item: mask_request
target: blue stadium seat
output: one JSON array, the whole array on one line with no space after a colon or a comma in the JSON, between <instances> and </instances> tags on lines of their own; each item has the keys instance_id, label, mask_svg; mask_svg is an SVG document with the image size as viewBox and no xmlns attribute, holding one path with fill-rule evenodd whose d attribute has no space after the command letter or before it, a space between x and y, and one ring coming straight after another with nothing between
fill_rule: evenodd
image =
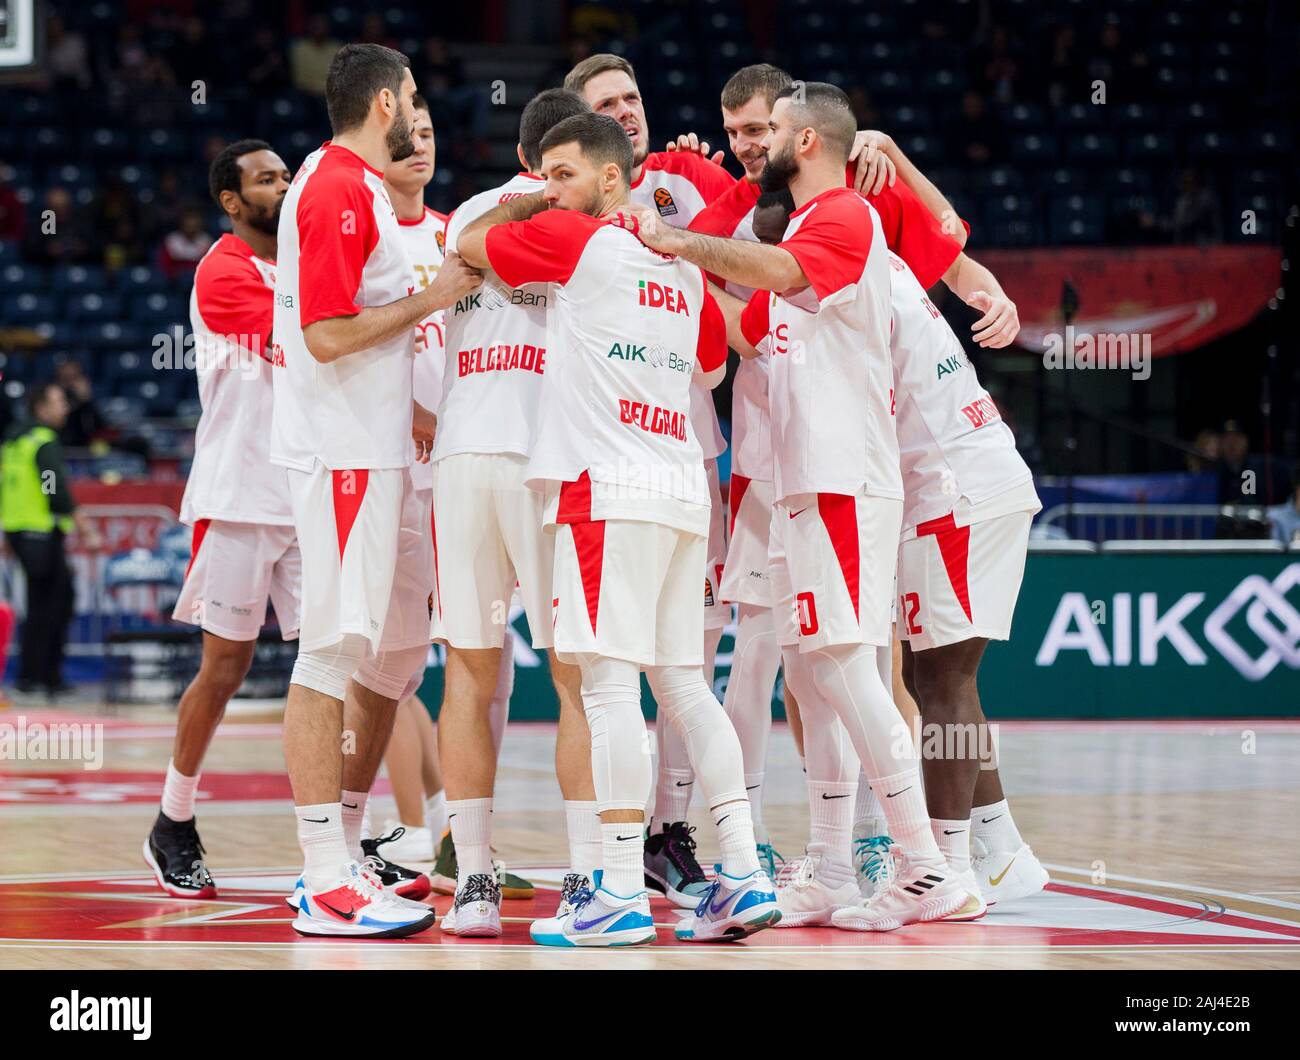
<instances>
[{"instance_id":1,"label":"blue stadium seat","mask_svg":"<svg viewBox=\"0 0 1300 1060\"><path fill-rule=\"evenodd\" d=\"M43 126L34 130L30 135L30 142L36 149L37 153L46 157L65 157L72 153L70 146L70 141L66 133L57 127Z\"/></svg>"},{"instance_id":2,"label":"blue stadium seat","mask_svg":"<svg viewBox=\"0 0 1300 1060\"><path fill-rule=\"evenodd\" d=\"M1066 154L1071 161L1092 162L1109 165L1116 161L1119 155L1118 143L1114 135L1106 132L1087 131L1073 134L1065 138Z\"/></svg>"},{"instance_id":3,"label":"blue stadium seat","mask_svg":"<svg viewBox=\"0 0 1300 1060\"><path fill-rule=\"evenodd\" d=\"M134 322L120 322L115 318L87 325L82 332L83 340L88 344L101 349L117 349L129 347L139 347L148 341L150 334L146 328Z\"/></svg>"},{"instance_id":4,"label":"blue stadium seat","mask_svg":"<svg viewBox=\"0 0 1300 1060\"><path fill-rule=\"evenodd\" d=\"M1091 243L1099 242L1104 238L1105 226L1105 210L1104 203L1100 196L1072 194L1054 198L1049 209L1049 227L1054 241L1066 244Z\"/></svg>"},{"instance_id":5,"label":"blue stadium seat","mask_svg":"<svg viewBox=\"0 0 1300 1060\"><path fill-rule=\"evenodd\" d=\"M1049 163L1060 157L1058 141L1054 135L1039 133L1028 133L1011 137L1011 156L1017 163Z\"/></svg>"},{"instance_id":6,"label":"blue stadium seat","mask_svg":"<svg viewBox=\"0 0 1300 1060\"><path fill-rule=\"evenodd\" d=\"M127 427L144 418L146 411L146 406L143 400L136 397L111 396L104 399L98 403L101 412L107 422L114 426L121 427Z\"/></svg>"},{"instance_id":7,"label":"blue stadium seat","mask_svg":"<svg viewBox=\"0 0 1300 1060\"><path fill-rule=\"evenodd\" d=\"M51 278L51 287L53 291L74 294L105 291L108 287L104 271L101 267L95 266L72 265L70 266L55 266Z\"/></svg>"},{"instance_id":8,"label":"blue stadium seat","mask_svg":"<svg viewBox=\"0 0 1300 1060\"><path fill-rule=\"evenodd\" d=\"M93 157L105 160L114 160L130 158L134 153L132 138L119 128L95 128L84 141L87 152Z\"/></svg>"},{"instance_id":9,"label":"blue stadium seat","mask_svg":"<svg viewBox=\"0 0 1300 1060\"><path fill-rule=\"evenodd\" d=\"M122 310L121 303L117 296L92 291L73 295L64 306L69 319L79 321L104 321L120 319Z\"/></svg>"},{"instance_id":10,"label":"blue stadium seat","mask_svg":"<svg viewBox=\"0 0 1300 1060\"><path fill-rule=\"evenodd\" d=\"M1173 133L1162 129L1130 134L1125 138L1124 153L1128 159L1139 162L1152 161L1165 164L1175 156L1175 138Z\"/></svg>"},{"instance_id":11,"label":"blue stadium seat","mask_svg":"<svg viewBox=\"0 0 1300 1060\"><path fill-rule=\"evenodd\" d=\"M77 325L64 320L46 320L34 325L33 329L39 334L47 345L54 346L70 346L77 340Z\"/></svg>"},{"instance_id":12,"label":"blue stadium seat","mask_svg":"<svg viewBox=\"0 0 1300 1060\"><path fill-rule=\"evenodd\" d=\"M31 326L54 320L57 312L57 300L51 295L32 292L26 292L21 294L6 296L4 300L4 319L13 324L23 326Z\"/></svg>"},{"instance_id":13,"label":"blue stadium seat","mask_svg":"<svg viewBox=\"0 0 1300 1060\"><path fill-rule=\"evenodd\" d=\"M13 241L0 241L0 270L11 265L17 265L20 263L21 251L19 244Z\"/></svg>"},{"instance_id":14,"label":"blue stadium seat","mask_svg":"<svg viewBox=\"0 0 1300 1060\"><path fill-rule=\"evenodd\" d=\"M1186 147L1187 156L1194 159L1211 160L1235 155L1235 138L1225 131L1205 130L1193 131L1187 138Z\"/></svg>"},{"instance_id":15,"label":"blue stadium seat","mask_svg":"<svg viewBox=\"0 0 1300 1060\"><path fill-rule=\"evenodd\" d=\"M1046 112L1042 107L1035 104L1017 103L1003 109L1002 116L1003 122L1010 130L1018 132L1038 132L1047 127L1048 123Z\"/></svg>"},{"instance_id":16,"label":"blue stadium seat","mask_svg":"<svg viewBox=\"0 0 1300 1060\"><path fill-rule=\"evenodd\" d=\"M151 378L161 373L153 367L150 354L133 350L113 354L101 359L100 363L103 370L102 378L117 389L117 385L123 381L139 381Z\"/></svg>"},{"instance_id":17,"label":"blue stadium seat","mask_svg":"<svg viewBox=\"0 0 1300 1060\"><path fill-rule=\"evenodd\" d=\"M122 295L135 296L166 291L168 287L168 280L159 270L143 265L136 265L120 271L116 276L116 288Z\"/></svg>"},{"instance_id":18,"label":"blue stadium seat","mask_svg":"<svg viewBox=\"0 0 1300 1060\"><path fill-rule=\"evenodd\" d=\"M42 291L47 286L47 280L43 267L14 262L0 266L0 291L10 294Z\"/></svg>"},{"instance_id":19,"label":"blue stadium seat","mask_svg":"<svg viewBox=\"0 0 1300 1060\"><path fill-rule=\"evenodd\" d=\"M186 301L178 295L159 292L152 293L137 296L131 300L129 314L132 319L144 324L176 321L185 319L189 313Z\"/></svg>"}]
</instances>

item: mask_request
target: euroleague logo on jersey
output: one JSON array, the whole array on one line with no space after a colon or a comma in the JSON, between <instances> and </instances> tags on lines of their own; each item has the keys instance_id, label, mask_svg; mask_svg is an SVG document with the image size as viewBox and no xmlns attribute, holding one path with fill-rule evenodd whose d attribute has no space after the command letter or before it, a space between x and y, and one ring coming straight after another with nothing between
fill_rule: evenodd
<instances>
[{"instance_id":1,"label":"euroleague logo on jersey","mask_svg":"<svg viewBox=\"0 0 1300 1060\"><path fill-rule=\"evenodd\" d=\"M445 233L442 229L435 232L435 241L438 248L439 252L445 255L445 246L446 240Z\"/></svg>"},{"instance_id":2,"label":"euroleague logo on jersey","mask_svg":"<svg viewBox=\"0 0 1300 1060\"><path fill-rule=\"evenodd\" d=\"M684 295L676 289L648 280L641 280L638 284L638 304L643 307L660 308L668 312L690 316L689 306Z\"/></svg>"},{"instance_id":3,"label":"euroleague logo on jersey","mask_svg":"<svg viewBox=\"0 0 1300 1060\"><path fill-rule=\"evenodd\" d=\"M661 187L654 190L653 199L656 207L661 215L665 217L676 215L678 211L670 191L666 188Z\"/></svg>"}]
</instances>

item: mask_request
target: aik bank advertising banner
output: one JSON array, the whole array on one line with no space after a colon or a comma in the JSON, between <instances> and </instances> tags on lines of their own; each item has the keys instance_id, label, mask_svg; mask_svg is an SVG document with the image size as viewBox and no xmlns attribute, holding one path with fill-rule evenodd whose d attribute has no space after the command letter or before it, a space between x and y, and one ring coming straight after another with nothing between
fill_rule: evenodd
<instances>
[{"instance_id":1,"label":"aik bank advertising banner","mask_svg":"<svg viewBox=\"0 0 1300 1060\"><path fill-rule=\"evenodd\" d=\"M1300 555L1291 554L1030 554L1010 642L990 644L981 673L980 692L989 717L1089 718L1126 717L1251 717L1300 715ZM543 656L528 646L526 621L518 614L512 623L517 634L511 715L518 721L555 719L557 708ZM441 702L443 672L440 659L428 669L421 696L431 707ZM731 629L720 644L715 689L721 699L730 673ZM781 715L781 689L778 682L773 707ZM653 716L653 700L645 690L646 715Z\"/></svg>"}]
</instances>

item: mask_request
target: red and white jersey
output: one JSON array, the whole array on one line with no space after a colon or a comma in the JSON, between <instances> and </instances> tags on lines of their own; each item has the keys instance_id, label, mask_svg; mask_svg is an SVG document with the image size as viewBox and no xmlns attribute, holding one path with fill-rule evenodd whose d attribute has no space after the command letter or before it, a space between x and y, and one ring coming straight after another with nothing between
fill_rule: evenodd
<instances>
[{"instance_id":1,"label":"red and white jersey","mask_svg":"<svg viewBox=\"0 0 1300 1060\"><path fill-rule=\"evenodd\" d=\"M553 354L548 336L548 313L555 296L548 283L529 282L514 287L489 271L482 285L445 311L446 372L433 460L461 453L511 453L528 456L533 443L544 376ZM447 229L448 246L453 249L466 226L501 203L542 190L545 181L529 173L520 173L499 187L472 197L454 211Z\"/></svg>"},{"instance_id":2,"label":"red and white jersey","mask_svg":"<svg viewBox=\"0 0 1300 1060\"><path fill-rule=\"evenodd\" d=\"M691 378L726 364L725 324L715 301L705 293L703 272L686 261L649 250L631 233L579 212L550 210L523 222L495 226L487 233L486 250L492 269L511 287L537 281L556 283L552 329L556 353L548 363L537 434L527 474L527 483L548 493L548 522L582 522L614 518L658 522L704 537L709 529L710 498L699 441L689 421Z\"/></svg>"},{"instance_id":3,"label":"red and white jersey","mask_svg":"<svg viewBox=\"0 0 1300 1060\"><path fill-rule=\"evenodd\" d=\"M212 246L198 265L189 307L202 412L196 431L194 457L181 505L181 520L191 526L201 519L268 525L293 525L285 470L271 464L269 443L273 401L270 355L276 264L257 257L249 245L235 235L225 234Z\"/></svg>"},{"instance_id":4,"label":"red and white jersey","mask_svg":"<svg viewBox=\"0 0 1300 1060\"><path fill-rule=\"evenodd\" d=\"M961 245L948 234L912 190L900 181L867 198L877 211L887 247L901 255L928 287L938 282L961 251ZM733 383L732 412L732 465L735 472L747 478L771 482L773 475L768 387L768 363L765 357L742 360ZM754 241L753 213L761 192L757 184L741 178L728 192L716 199L691 222L690 229L708 235ZM752 297L754 289L712 277L731 294L746 302ZM851 165L846 172L846 183L852 187L857 168Z\"/></svg>"},{"instance_id":5,"label":"red and white jersey","mask_svg":"<svg viewBox=\"0 0 1300 1060\"><path fill-rule=\"evenodd\" d=\"M413 397L425 408L436 412L441 403L445 365L444 336L444 310L438 310L415 326L415 357L413 369ZM409 221L397 219L411 270L411 283L416 290L422 290L434 280L444 260L447 217L425 206L421 219ZM431 490L433 486L432 464L415 462L413 441L411 447L411 473L414 488Z\"/></svg>"},{"instance_id":6,"label":"red and white jersey","mask_svg":"<svg viewBox=\"0 0 1300 1060\"><path fill-rule=\"evenodd\" d=\"M903 499L894 416L892 368L890 357L890 273L888 254L876 211L852 190L835 187L813 198L791 216L782 246L798 260L810 286L781 296L756 292L742 316L742 332L754 346L770 335L770 401L774 456L774 500L810 493L866 494Z\"/></svg>"},{"instance_id":7,"label":"red and white jersey","mask_svg":"<svg viewBox=\"0 0 1300 1060\"><path fill-rule=\"evenodd\" d=\"M310 472L318 460L331 470L404 468L411 458L412 375L415 329L327 364L318 363L306 347L302 329L321 320L357 315L363 308L386 305L413 293L412 275L400 229L380 173L347 148L327 143L304 160L283 203L279 227L274 326L274 417L271 452L274 463Z\"/></svg>"},{"instance_id":8,"label":"red and white jersey","mask_svg":"<svg viewBox=\"0 0 1300 1060\"><path fill-rule=\"evenodd\" d=\"M1028 487L1029 499L1008 500L1017 511L1036 506L1031 472L1016 449L1013 436L978 379L957 338L903 259L891 253L893 327L891 348L896 396L897 432L904 489L904 532L954 511L960 500L973 507Z\"/></svg>"},{"instance_id":9,"label":"red and white jersey","mask_svg":"<svg viewBox=\"0 0 1300 1060\"><path fill-rule=\"evenodd\" d=\"M651 152L644 161L640 177L631 185L630 200L656 209L666 224L685 229L703 209L733 187L735 179L718 165L695 152ZM705 458L715 458L726 450L726 442L721 432L711 394L698 387L691 396L691 418Z\"/></svg>"}]
</instances>

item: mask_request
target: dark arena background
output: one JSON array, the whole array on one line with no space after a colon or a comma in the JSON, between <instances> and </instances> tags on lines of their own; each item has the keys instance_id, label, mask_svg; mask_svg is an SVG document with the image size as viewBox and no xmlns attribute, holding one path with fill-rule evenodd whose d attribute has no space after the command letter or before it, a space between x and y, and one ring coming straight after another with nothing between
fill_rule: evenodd
<instances>
[{"instance_id":1,"label":"dark arena background","mask_svg":"<svg viewBox=\"0 0 1300 1060\"><path fill-rule=\"evenodd\" d=\"M58 383L69 407L56 436L68 478L45 492L76 503L65 543L68 580L30 563L11 533L0 557L0 633L7 656L0 720L0 968L19 970L280 969L1113 969L1211 972L1300 968L1300 297L1293 278L1300 233L1300 34L1294 2L1188 0L627 0L615 3L485 0L470 4L4 0L0 8L0 418L5 435L3 518L12 529L31 399ZM404 52L435 131L437 160L424 202L442 215L516 175L521 109L586 57L610 51L634 65L652 151L693 132L731 177L742 176L724 129L718 94L735 70L759 62L841 87L893 180L922 172L969 232L963 250L996 275L1020 319L1014 344L984 349L970 338L978 313L940 283L930 292L1031 470L1039 498L1011 640L990 643L978 681L1016 823L1052 881L1033 897L991 906L983 919L868 935L826 927L763 931L742 943L689 946L669 930L679 911L652 891L659 942L627 950L553 950L531 944L529 922L555 913L565 869L564 809L552 766L558 702L518 601L512 609L514 686L495 790L495 855L531 888L503 902L500 938L460 938L434 929L397 942L300 938L284 903L301 868L279 730L296 649L270 619L208 752L195 798L215 897L182 899L160 890L140 851L158 810L182 693L200 666L200 632L171 618L195 544L180 515L200 414L190 307L196 266L231 222L208 193L209 164L235 140L264 139L293 171L331 135L323 91L331 57L347 42L376 42ZM804 781L777 680L763 800L771 847L796 862L809 830ZM446 648L433 644L418 697L435 720L442 700ZM371 793L373 830L399 819L386 768ZM700 793L689 814L706 871L718 849ZM724 437L731 438L735 356L713 397ZM735 622L722 633L713 685L722 701L731 674ZM731 448L717 460L723 498L732 484ZM1112 998L1101 1027L1134 1015ZM436 890L424 900L442 918L453 898ZM1212 994L1250 993L1218 975ZM1174 1018L1251 1018L1189 1009Z\"/></svg>"}]
</instances>

